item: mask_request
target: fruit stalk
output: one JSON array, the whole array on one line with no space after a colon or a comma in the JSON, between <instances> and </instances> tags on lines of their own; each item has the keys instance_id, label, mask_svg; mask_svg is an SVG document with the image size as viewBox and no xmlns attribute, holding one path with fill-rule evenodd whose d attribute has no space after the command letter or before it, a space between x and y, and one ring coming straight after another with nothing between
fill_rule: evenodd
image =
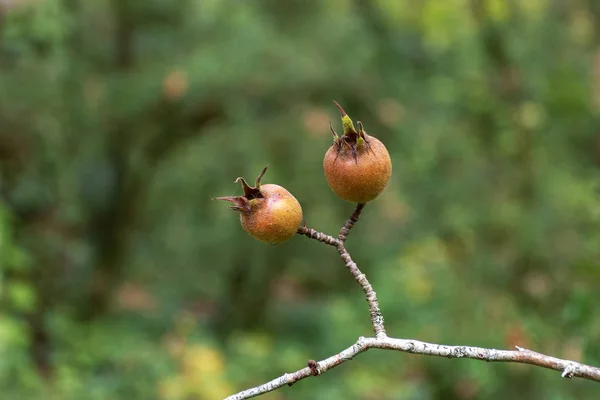
<instances>
[{"instance_id":1,"label":"fruit stalk","mask_svg":"<svg viewBox=\"0 0 600 400\"><path fill-rule=\"evenodd\" d=\"M346 221L339 234L338 239L334 237L310 228L305 225L298 229L297 233L318 241L335 247L346 267L360 286L365 294L367 302L369 306L372 328L376 337L381 338L387 337L386 331L384 325L384 319L379 306L379 302L376 293L364 273L363 274L357 265L352 259L350 254L345 246L345 241L351 229L358 220L365 205L364 203L359 203L350 218Z\"/></svg>"},{"instance_id":2,"label":"fruit stalk","mask_svg":"<svg viewBox=\"0 0 600 400\"><path fill-rule=\"evenodd\" d=\"M363 209L366 204L364 203L358 203L356 208L350 218L346 221L344 225L341 229L338 235L338 239L343 243L345 242L350 231L358 220Z\"/></svg>"},{"instance_id":3,"label":"fruit stalk","mask_svg":"<svg viewBox=\"0 0 600 400\"><path fill-rule=\"evenodd\" d=\"M367 278L365 274L361 272L357 265L352 259L343 242L340 242L337 248L341 258L344 262L346 267L354 277L356 281L361 287L366 297L367 302L369 305L372 328L377 338L385 338L387 335L384 325L384 319L381 311L376 293Z\"/></svg>"}]
</instances>

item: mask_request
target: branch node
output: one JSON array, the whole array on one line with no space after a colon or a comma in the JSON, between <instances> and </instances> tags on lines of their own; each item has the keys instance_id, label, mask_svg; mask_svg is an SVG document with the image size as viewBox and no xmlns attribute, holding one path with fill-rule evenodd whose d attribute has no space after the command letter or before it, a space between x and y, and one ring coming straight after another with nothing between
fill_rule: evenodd
<instances>
[{"instance_id":1,"label":"branch node","mask_svg":"<svg viewBox=\"0 0 600 400\"><path fill-rule=\"evenodd\" d=\"M311 371L311 373L313 376L317 376L321 373L318 362L315 362L317 361L311 359L310 361L309 359L307 365Z\"/></svg>"},{"instance_id":2,"label":"branch node","mask_svg":"<svg viewBox=\"0 0 600 400\"><path fill-rule=\"evenodd\" d=\"M569 379L572 379L578 370L578 366L571 362L569 362L565 367L561 375L561 377Z\"/></svg>"},{"instance_id":3,"label":"branch node","mask_svg":"<svg viewBox=\"0 0 600 400\"><path fill-rule=\"evenodd\" d=\"M380 340L384 340L388 338L388 337L385 331L381 331L376 334L376 339ZM381 319L379 322L382 326L383 324L383 318L381 315Z\"/></svg>"},{"instance_id":4,"label":"branch node","mask_svg":"<svg viewBox=\"0 0 600 400\"><path fill-rule=\"evenodd\" d=\"M353 347L356 348L355 354L357 354L363 351L368 349L370 347L367 342L368 342L368 339L363 336L360 336L357 340Z\"/></svg>"}]
</instances>

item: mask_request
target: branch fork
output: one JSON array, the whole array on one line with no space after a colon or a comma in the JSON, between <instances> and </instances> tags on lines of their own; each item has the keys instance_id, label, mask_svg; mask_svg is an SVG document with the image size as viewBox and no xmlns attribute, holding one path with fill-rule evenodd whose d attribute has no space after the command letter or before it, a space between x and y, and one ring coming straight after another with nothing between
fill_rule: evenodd
<instances>
[{"instance_id":1,"label":"branch fork","mask_svg":"<svg viewBox=\"0 0 600 400\"><path fill-rule=\"evenodd\" d=\"M346 267L362 289L369 307L370 318L374 337L359 337L353 345L326 359L319 361L309 360L306 367L295 372L285 374L269 382L243 391L228 397L224 400L243 400L273 391L286 385L291 386L298 381L311 376L318 376L339 365L370 349L392 350L419 355L452 358L464 358L492 362L512 362L524 364L528 364L561 372L561 377L570 379L576 377L600 382L600 368L583 364L573 361L560 359L516 346L516 350L504 350L492 349L469 346L457 346L429 343L411 339L403 339L388 337L384 325L384 319L380 309L376 293L365 275L360 270L351 257L345 246L346 240L352 228L359 219L365 204L359 203L353 213L340 230L338 236L334 237L307 227L304 223L297 233L330 246L335 247Z\"/></svg>"}]
</instances>

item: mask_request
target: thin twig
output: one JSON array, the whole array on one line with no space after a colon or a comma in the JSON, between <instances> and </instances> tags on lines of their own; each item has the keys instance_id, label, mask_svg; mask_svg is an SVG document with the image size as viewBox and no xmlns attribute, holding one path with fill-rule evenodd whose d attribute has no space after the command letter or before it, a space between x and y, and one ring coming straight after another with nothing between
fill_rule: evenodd
<instances>
[{"instance_id":1,"label":"thin twig","mask_svg":"<svg viewBox=\"0 0 600 400\"><path fill-rule=\"evenodd\" d=\"M339 353L319 362L312 360L308 361L307 367L292 373L287 373L271 381L228 397L224 400L242 400L260 395L294 383L307 377L319 375L351 359L357 355L371 348L390 350L416 354L449 358L467 358L491 362L510 362L526 364L561 371L561 376L567 378L578 377L600 382L600 368L549 356L519 347L514 351L490 349L468 346L453 346L429 343L416 340L391 338L386 335L383 316L380 310L376 294L366 277L360 270L345 247L344 243L351 229L358 219L365 204L358 204L353 214L346 222L341 230L337 239L333 237L304 226L299 229L297 233L335 247L339 253L346 266L364 291L369 306L372 325L375 337L360 337L355 344Z\"/></svg>"},{"instance_id":2,"label":"thin twig","mask_svg":"<svg viewBox=\"0 0 600 400\"><path fill-rule=\"evenodd\" d=\"M309 228L305 226L303 226L298 229L297 233L326 244L333 246L337 248L341 242L339 240L331 236L313 229Z\"/></svg>"},{"instance_id":3,"label":"thin twig","mask_svg":"<svg viewBox=\"0 0 600 400\"><path fill-rule=\"evenodd\" d=\"M385 337L386 333L384 325L384 319L380 309L376 293L365 275L360 270L357 265L352 259L349 253L345 247L344 242L353 225L357 222L365 203L359 203L351 217L346 222L340 232L340 235L338 239L313 229L309 228L304 225L296 232L310 238L327 244L336 247L341 258L350 272L365 294L369 307L372 327L376 337Z\"/></svg>"},{"instance_id":4,"label":"thin twig","mask_svg":"<svg viewBox=\"0 0 600 400\"><path fill-rule=\"evenodd\" d=\"M349 219L345 223L339 232L338 239L343 243L345 242L350 231L358 220L362 211L366 204L364 203L358 203L355 210Z\"/></svg>"},{"instance_id":5,"label":"thin twig","mask_svg":"<svg viewBox=\"0 0 600 400\"><path fill-rule=\"evenodd\" d=\"M378 338L386 336L386 331L384 325L384 319L380 309L378 299L372 286L364 274L360 270L357 265L352 259L349 253L341 241L337 247L338 251L347 268L361 287L362 288L369 306L371 322L373 331Z\"/></svg>"},{"instance_id":6,"label":"thin twig","mask_svg":"<svg viewBox=\"0 0 600 400\"><path fill-rule=\"evenodd\" d=\"M386 336L386 331L384 325L384 319L380 309L376 293L365 275L360 270L357 265L352 259L349 253L345 247L345 242L354 224L358 221L362 211L366 204L364 203L358 203L353 213L341 229L338 236L339 242L337 249L346 266L365 293L366 299L369 305L371 322L375 336L379 338Z\"/></svg>"},{"instance_id":7,"label":"thin twig","mask_svg":"<svg viewBox=\"0 0 600 400\"><path fill-rule=\"evenodd\" d=\"M600 368L591 366L568 360L560 359L518 347L515 351L491 349L467 346L454 346L435 344L409 339L399 339L387 337L375 338L360 337L355 344L337 354L318 362L310 360L308 366L292 373L285 374L269 382L227 397L225 400L243 400L273 391L286 385L290 386L296 382L310 376L319 375L351 359L357 355L371 348L390 350L416 354L449 358L467 358L491 362L512 362L532 365L562 372L561 376L567 378L577 377L600 382Z\"/></svg>"}]
</instances>

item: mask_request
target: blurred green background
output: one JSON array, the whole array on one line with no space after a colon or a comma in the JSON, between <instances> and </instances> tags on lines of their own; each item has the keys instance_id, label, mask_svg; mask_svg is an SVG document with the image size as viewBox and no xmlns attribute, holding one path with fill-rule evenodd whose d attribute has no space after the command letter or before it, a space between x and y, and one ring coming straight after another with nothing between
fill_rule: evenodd
<instances>
[{"instance_id":1,"label":"blurred green background","mask_svg":"<svg viewBox=\"0 0 600 400\"><path fill-rule=\"evenodd\" d=\"M261 383L337 352L372 331L363 294L332 249L300 236L275 247L256 241L240 228L238 216L210 197L242 193L232 180L241 175L252 181L267 163L271 166L263 182L282 184L300 200L308 226L334 234L355 207L332 194L322 173L322 158L331 141L329 122L341 130L334 99L389 147L395 171L386 191L367 207L347 246L377 291L390 336L506 349L516 345L600 366L600 203L598 199L600 158L600 3L596 0L260 0L2 0L0 6L0 390L2 399L212 400ZM561 379L558 372L527 366L434 358L373 350L323 375L267 395L263 399L596 399L600 389L596 382Z\"/></svg>"}]
</instances>

